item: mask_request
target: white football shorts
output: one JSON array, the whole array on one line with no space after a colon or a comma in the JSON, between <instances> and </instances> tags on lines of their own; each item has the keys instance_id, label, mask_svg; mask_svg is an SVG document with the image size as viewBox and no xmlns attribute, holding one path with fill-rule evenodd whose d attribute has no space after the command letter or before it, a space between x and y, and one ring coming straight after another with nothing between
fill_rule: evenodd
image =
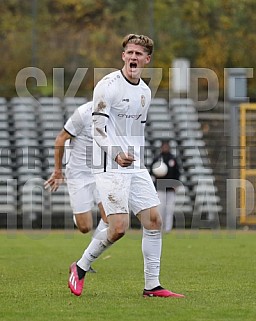
<instances>
[{"instance_id":1,"label":"white football shorts","mask_svg":"<svg viewBox=\"0 0 256 321\"><path fill-rule=\"evenodd\" d=\"M99 204L101 201L99 195L99 193L96 187L96 183L94 182L89 182L85 179L67 179L67 184L70 200L71 207L73 211L73 214L78 214L90 211L93 208L94 204Z\"/></svg>"},{"instance_id":2,"label":"white football shorts","mask_svg":"<svg viewBox=\"0 0 256 321\"><path fill-rule=\"evenodd\" d=\"M107 172L95 174L96 183L104 209L107 215L119 213L129 213L130 210L136 215L142 210L150 208L159 205L160 203L155 187L146 168L144 171L132 173Z\"/></svg>"}]
</instances>

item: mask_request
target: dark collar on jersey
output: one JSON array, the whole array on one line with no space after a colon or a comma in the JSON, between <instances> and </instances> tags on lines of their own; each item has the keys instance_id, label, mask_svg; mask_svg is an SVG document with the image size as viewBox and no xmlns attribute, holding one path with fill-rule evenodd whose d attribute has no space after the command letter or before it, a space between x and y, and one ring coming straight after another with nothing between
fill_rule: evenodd
<instances>
[{"instance_id":1,"label":"dark collar on jersey","mask_svg":"<svg viewBox=\"0 0 256 321\"><path fill-rule=\"evenodd\" d=\"M128 83L135 86L139 85L140 81L140 78L139 81L137 84L133 83L126 78L121 69L120 71L122 75Z\"/></svg>"}]
</instances>

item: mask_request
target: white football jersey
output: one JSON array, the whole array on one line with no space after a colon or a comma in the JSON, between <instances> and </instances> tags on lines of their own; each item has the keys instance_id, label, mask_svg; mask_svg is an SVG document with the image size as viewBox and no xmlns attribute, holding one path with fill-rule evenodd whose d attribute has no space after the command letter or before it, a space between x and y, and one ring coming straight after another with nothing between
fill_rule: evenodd
<instances>
[{"instance_id":1,"label":"white football jersey","mask_svg":"<svg viewBox=\"0 0 256 321\"><path fill-rule=\"evenodd\" d=\"M141 78L137 85L130 82L124 76L120 70L109 74L99 81L94 90L93 97L93 129L92 134L94 139L93 146L93 170L95 173L105 171L135 172L145 170L144 159L144 144L145 146L144 131L147 114L151 99L151 92L149 88ZM134 155L135 160L131 166L126 168L120 167L114 160L117 154L122 151Z\"/></svg>"},{"instance_id":2,"label":"white football jersey","mask_svg":"<svg viewBox=\"0 0 256 321\"><path fill-rule=\"evenodd\" d=\"M66 176L71 179L84 178L84 174L88 175L88 182L94 180L94 177L92 173L92 154L93 142L91 133L92 127L92 102L87 102L89 103L84 104L77 108L73 115L69 118L64 126L65 131L66 131L73 137L70 141L69 146L66 146L66 154L69 154L67 158L66 171Z\"/></svg>"}]
</instances>

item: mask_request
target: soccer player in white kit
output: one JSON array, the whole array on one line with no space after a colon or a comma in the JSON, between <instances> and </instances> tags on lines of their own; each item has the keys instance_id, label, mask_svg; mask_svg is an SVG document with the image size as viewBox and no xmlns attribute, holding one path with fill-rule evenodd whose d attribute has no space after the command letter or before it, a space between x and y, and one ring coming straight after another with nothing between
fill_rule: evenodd
<instances>
[{"instance_id":1,"label":"soccer player in white kit","mask_svg":"<svg viewBox=\"0 0 256 321\"><path fill-rule=\"evenodd\" d=\"M55 142L55 150L54 154L55 162L55 167L54 171L50 177L45 183L45 188L49 188L52 192L56 191L61 183L66 179L71 205L73 212L73 218L76 225L82 233L87 233L93 228L92 208L95 202L98 205L102 219L99 223L97 229L105 228L108 226L105 212L102 205L96 185L94 176L92 172L92 137L91 133L92 123L92 102L89 102L78 107L72 116L67 121L63 128L57 136ZM67 141L70 141L69 146L66 146L66 152L68 156L65 173L65 178L62 169L63 158L65 151L65 146Z\"/></svg>"},{"instance_id":2,"label":"soccer player in white kit","mask_svg":"<svg viewBox=\"0 0 256 321\"><path fill-rule=\"evenodd\" d=\"M125 37L123 41L123 48L122 59L124 63L123 69L106 75L95 87L93 97L93 136L94 140L93 151L93 170L102 202L108 218L109 227L97 234L97 237L93 239L85 251L81 259L71 265L71 272L76 281L76 288L79 288L79 294L74 293L80 295L83 289L85 275L92 263L100 254L123 236L129 226L129 210L133 212L142 223L143 229L142 249L144 260L144 268L145 284L143 292L143 296L174 297L185 297L165 289L161 285L159 279L161 250L162 244L161 230L162 220L157 208L159 200L151 178L144 164L144 130L147 114L151 99L151 90L140 77L143 67L149 63L153 49L153 42L148 36L131 34Z\"/></svg>"}]
</instances>

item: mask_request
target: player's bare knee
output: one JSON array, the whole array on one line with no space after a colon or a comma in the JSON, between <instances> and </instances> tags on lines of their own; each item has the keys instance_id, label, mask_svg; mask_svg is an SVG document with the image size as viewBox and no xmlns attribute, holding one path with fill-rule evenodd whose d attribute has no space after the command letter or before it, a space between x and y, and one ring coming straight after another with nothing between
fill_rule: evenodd
<instances>
[{"instance_id":1,"label":"player's bare knee","mask_svg":"<svg viewBox=\"0 0 256 321\"><path fill-rule=\"evenodd\" d=\"M77 226L80 232L84 234L85 234L91 231L93 227L92 224L93 223L87 222L79 222L79 224L77 224Z\"/></svg>"},{"instance_id":2,"label":"player's bare knee","mask_svg":"<svg viewBox=\"0 0 256 321\"><path fill-rule=\"evenodd\" d=\"M117 225L109 229L109 237L112 242L114 242L118 240L124 236L126 232L126 229L124 225L120 224L121 225Z\"/></svg>"},{"instance_id":3,"label":"player's bare knee","mask_svg":"<svg viewBox=\"0 0 256 321\"><path fill-rule=\"evenodd\" d=\"M142 224L144 228L152 230L161 230L162 226L162 220L161 216L158 212L158 211L153 210L151 211L144 211L143 214L138 216L138 217Z\"/></svg>"},{"instance_id":4,"label":"player's bare knee","mask_svg":"<svg viewBox=\"0 0 256 321\"><path fill-rule=\"evenodd\" d=\"M162 226L162 221L161 217L157 216L152 218L151 217L150 224L151 229L157 230L161 230Z\"/></svg>"},{"instance_id":5,"label":"player's bare knee","mask_svg":"<svg viewBox=\"0 0 256 321\"><path fill-rule=\"evenodd\" d=\"M109 237L113 240L111 241L115 241L123 237L128 227L129 221L128 216L124 214L118 214L116 215L111 215L108 217L109 221Z\"/></svg>"},{"instance_id":6,"label":"player's bare knee","mask_svg":"<svg viewBox=\"0 0 256 321\"><path fill-rule=\"evenodd\" d=\"M114 242L122 238L125 234L125 232L116 232L112 237L112 239Z\"/></svg>"},{"instance_id":7,"label":"player's bare knee","mask_svg":"<svg viewBox=\"0 0 256 321\"><path fill-rule=\"evenodd\" d=\"M125 227L122 225L118 225L120 226L116 226L114 229L114 234L117 239L119 239L125 235L126 231Z\"/></svg>"},{"instance_id":8,"label":"player's bare knee","mask_svg":"<svg viewBox=\"0 0 256 321\"><path fill-rule=\"evenodd\" d=\"M84 234L85 234L91 231L92 229L92 227L90 226L85 226L87 225L83 226L78 226L79 231Z\"/></svg>"}]
</instances>

